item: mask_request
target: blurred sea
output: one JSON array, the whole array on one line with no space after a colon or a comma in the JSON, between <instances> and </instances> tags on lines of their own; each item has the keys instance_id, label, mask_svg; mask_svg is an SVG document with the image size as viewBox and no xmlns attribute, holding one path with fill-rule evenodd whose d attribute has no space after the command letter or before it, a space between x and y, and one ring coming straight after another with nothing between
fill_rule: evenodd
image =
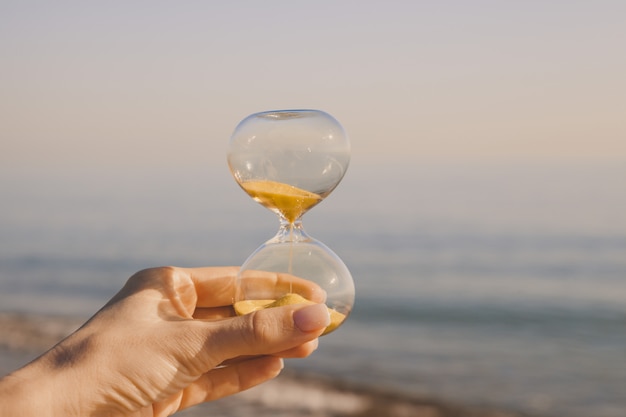
<instances>
[{"instance_id":1,"label":"blurred sea","mask_svg":"<svg viewBox=\"0 0 626 417\"><path fill-rule=\"evenodd\" d=\"M354 274L358 299L353 314L342 328L321 340L321 346L311 358L288 362L288 366L359 383L467 404L495 406L547 416L624 417L626 410L626 163L424 164L352 164L341 186L324 202L303 217L306 231L336 251ZM187 266L241 264L258 245L272 236L278 226L274 216L245 196L223 167L112 168L109 172L66 169L53 174L2 167L0 182L0 311L25 311L88 317L116 292L131 274L144 267L168 264Z\"/></svg>"}]
</instances>

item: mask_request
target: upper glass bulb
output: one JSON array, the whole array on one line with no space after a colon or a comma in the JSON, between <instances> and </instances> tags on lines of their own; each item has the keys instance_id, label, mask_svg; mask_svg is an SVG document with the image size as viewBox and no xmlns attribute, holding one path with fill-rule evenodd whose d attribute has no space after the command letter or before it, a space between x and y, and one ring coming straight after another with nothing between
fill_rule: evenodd
<instances>
[{"instance_id":1,"label":"upper glass bulb","mask_svg":"<svg viewBox=\"0 0 626 417\"><path fill-rule=\"evenodd\" d=\"M227 158L230 169L237 182L255 200L276 213L291 224L327 196L339 184L347 169L350 158L350 144L347 134L337 120L327 113L317 110L284 110L257 113L249 116L240 122L231 136ZM283 198L275 198L278 194Z\"/></svg>"}]
</instances>

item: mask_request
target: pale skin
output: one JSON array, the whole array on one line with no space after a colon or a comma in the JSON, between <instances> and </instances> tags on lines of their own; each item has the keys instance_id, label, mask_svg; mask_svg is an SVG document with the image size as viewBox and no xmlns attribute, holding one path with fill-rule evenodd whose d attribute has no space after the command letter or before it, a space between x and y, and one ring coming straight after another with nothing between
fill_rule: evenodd
<instances>
[{"instance_id":1,"label":"pale skin","mask_svg":"<svg viewBox=\"0 0 626 417\"><path fill-rule=\"evenodd\" d=\"M166 416L200 403L217 399L245 390L278 376L283 366L283 358L302 358L312 353L317 347L317 339L330 322L322 290L310 282L293 277L260 272L254 285L297 288L319 305L292 305L257 311L246 316L234 317L231 305L234 298L237 267L219 267L190 269L165 267L143 270L131 277L119 293L79 329L34 361L0 380L0 415L39 416Z\"/></svg>"}]
</instances>

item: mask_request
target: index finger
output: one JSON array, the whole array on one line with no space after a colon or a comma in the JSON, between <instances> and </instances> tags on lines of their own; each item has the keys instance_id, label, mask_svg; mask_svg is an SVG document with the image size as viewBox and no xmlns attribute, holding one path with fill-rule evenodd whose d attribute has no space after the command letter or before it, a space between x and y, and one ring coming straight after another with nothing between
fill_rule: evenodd
<instances>
[{"instance_id":1,"label":"index finger","mask_svg":"<svg viewBox=\"0 0 626 417\"><path fill-rule=\"evenodd\" d=\"M325 291L314 282L288 274L274 272L247 270L242 275L241 280L236 279L240 268L236 267L206 267L202 268L190 268L186 270L194 285L197 295L197 307L215 307L232 305L238 299L238 294L255 292L259 296L254 298L277 298L277 294L283 295L289 292L295 292L312 301L320 303L324 302L326 297ZM238 286L242 287L239 293Z\"/></svg>"},{"instance_id":2,"label":"index finger","mask_svg":"<svg viewBox=\"0 0 626 417\"><path fill-rule=\"evenodd\" d=\"M197 295L196 307L216 307L230 305L236 293L237 276L239 269L238 267L203 267L199 268L189 268L185 269L193 284Z\"/></svg>"},{"instance_id":3,"label":"index finger","mask_svg":"<svg viewBox=\"0 0 626 417\"><path fill-rule=\"evenodd\" d=\"M245 270L242 274L238 289L237 301L244 299L277 299L289 293L296 293L309 300L318 303L323 303L326 299L326 292L315 282L286 273L262 271L254 270Z\"/></svg>"}]
</instances>

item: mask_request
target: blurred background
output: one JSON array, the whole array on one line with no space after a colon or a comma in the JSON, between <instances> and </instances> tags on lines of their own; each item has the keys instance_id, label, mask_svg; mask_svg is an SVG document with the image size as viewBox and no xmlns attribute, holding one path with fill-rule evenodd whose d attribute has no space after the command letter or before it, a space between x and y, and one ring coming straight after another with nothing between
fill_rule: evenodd
<instances>
[{"instance_id":1,"label":"blurred background","mask_svg":"<svg viewBox=\"0 0 626 417\"><path fill-rule=\"evenodd\" d=\"M352 271L357 287L357 307L345 327L323 339L321 349L311 358L289 366L340 378L368 382L412 395L426 395L467 404L490 405L545 415L621 417L626 406L626 56L626 3L619 1L498 2L494 1L339 1L295 2L270 0L262 2L66 1L0 1L0 310L89 317L139 268L168 264L187 266L239 264L277 229L276 218L244 194L229 174L225 159L227 141L236 124L250 113L272 109L315 108L329 112L342 123L352 139L352 162L344 181L328 199L304 217L305 229L337 252Z\"/></svg>"}]
</instances>

